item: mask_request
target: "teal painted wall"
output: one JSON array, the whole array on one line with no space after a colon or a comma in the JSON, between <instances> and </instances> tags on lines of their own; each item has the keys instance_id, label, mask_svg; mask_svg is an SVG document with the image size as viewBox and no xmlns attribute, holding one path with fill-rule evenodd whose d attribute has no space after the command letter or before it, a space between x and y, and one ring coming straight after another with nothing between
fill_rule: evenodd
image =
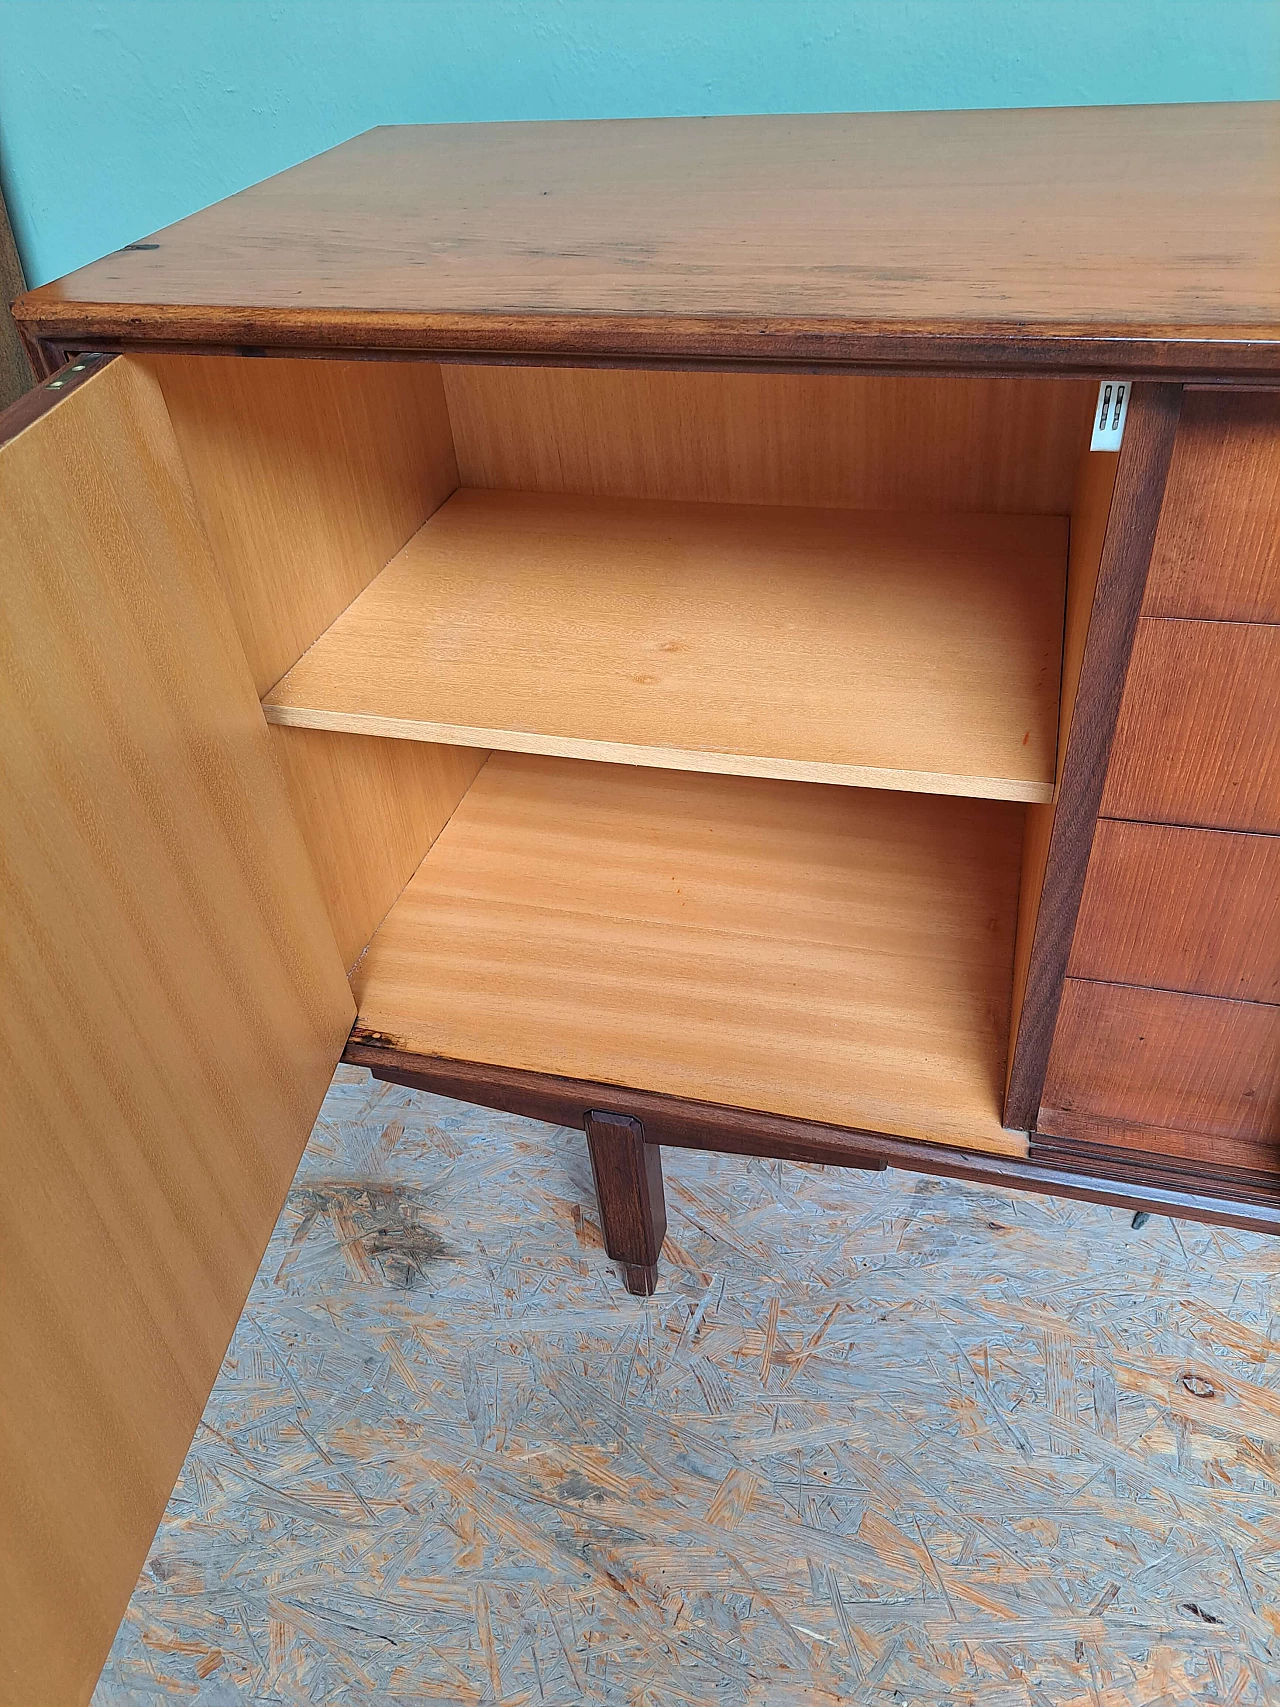
<instances>
[{"instance_id":1,"label":"teal painted wall","mask_svg":"<svg viewBox=\"0 0 1280 1707\"><path fill-rule=\"evenodd\" d=\"M367 128L389 122L1238 100L1280 97L1280 0L0 0L0 172L29 282L41 283Z\"/></svg>"}]
</instances>

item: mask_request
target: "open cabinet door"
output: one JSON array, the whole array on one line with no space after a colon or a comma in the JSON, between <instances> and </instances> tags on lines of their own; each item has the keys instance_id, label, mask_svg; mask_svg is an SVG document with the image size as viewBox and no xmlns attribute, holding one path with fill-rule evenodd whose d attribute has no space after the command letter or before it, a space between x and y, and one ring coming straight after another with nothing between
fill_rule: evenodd
<instances>
[{"instance_id":1,"label":"open cabinet door","mask_svg":"<svg viewBox=\"0 0 1280 1707\"><path fill-rule=\"evenodd\" d=\"M0 454L0 1128L0 1702L25 1706L88 1700L195 1428L354 1015L339 955L268 744L268 731L211 560L161 394L143 366L120 357L14 405Z\"/></svg>"}]
</instances>

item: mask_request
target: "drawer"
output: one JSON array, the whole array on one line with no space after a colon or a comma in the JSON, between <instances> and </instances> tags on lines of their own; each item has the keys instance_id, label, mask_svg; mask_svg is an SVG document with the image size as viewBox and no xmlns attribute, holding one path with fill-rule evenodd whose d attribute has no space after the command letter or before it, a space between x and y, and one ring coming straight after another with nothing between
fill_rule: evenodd
<instances>
[{"instance_id":1,"label":"drawer","mask_svg":"<svg viewBox=\"0 0 1280 1707\"><path fill-rule=\"evenodd\" d=\"M1185 396L1142 611L1151 616L1280 623L1280 394L1257 391L1189 392Z\"/></svg>"},{"instance_id":2,"label":"drawer","mask_svg":"<svg viewBox=\"0 0 1280 1707\"><path fill-rule=\"evenodd\" d=\"M1280 626L1143 618L1139 623L1112 750L1101 810L1104 816L1248 831L1280 833Z\"/></svg>"},{"instance_id":3,"label":"drawer","mask_svg":"<svg viewBox=\"0 0 1280 1707\"><path fill-rule=\"evenodd\" d=\"M1066 982L1037 1126L1047 1133L1074 1137L1080 1124L1096 1118L1260 1142L1273 1136L1280 1121L1280 1006L1070 979Z\"/></svg>"},{"instance_id":4,"label":"drawer","mask_svg":"<svg viewBox=\"0 0 1280 1707\"><path fill-rule=\"evenodd\" d=\"M1068 971L1073 977L1264 1002L1280 1002L1280 837L1215 831L1103 819L1098 824Z\"/></svg>"}]
</instances>

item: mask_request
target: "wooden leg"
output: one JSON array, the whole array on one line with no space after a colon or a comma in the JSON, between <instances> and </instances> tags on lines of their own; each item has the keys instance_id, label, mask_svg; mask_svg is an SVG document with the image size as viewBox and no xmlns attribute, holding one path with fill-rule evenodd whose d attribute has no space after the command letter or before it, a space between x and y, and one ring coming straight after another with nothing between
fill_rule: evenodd
<instances>
[{"instance_id":1,"label":"wooden leg","mask_svg":"<svg viewBox=\"0 0 1280 1707\"><path fill-rule=\"evenodd\" d=\"M642 1297L656 1291L657 1260L666 1230L666 1213L659 1146L645 1143L642 1123L635 1118L592 1110L584 1119L607 1255L621 1264L627 1291Z\"/></svg>"}]
</instances>

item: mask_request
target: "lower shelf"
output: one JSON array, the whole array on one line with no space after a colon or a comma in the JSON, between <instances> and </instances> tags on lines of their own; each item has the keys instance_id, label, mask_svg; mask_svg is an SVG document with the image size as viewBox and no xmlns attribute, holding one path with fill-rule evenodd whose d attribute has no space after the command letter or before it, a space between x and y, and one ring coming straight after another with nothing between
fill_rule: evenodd
<instances>
[{"instance_id":1,"label":"lower shelf","mask_svg":"<svg viewBox=\"0 0 1280 1707\"><path fill-rule=\"evenodd\" d=\"M351 979L359 1011L356 1033L407 1051L546 1073L1006 1154L1025 1154L1026 1138L1000 1127L1024 810L1011 804L493 754L365 952Z\"/></svg>"}]
</instances>

